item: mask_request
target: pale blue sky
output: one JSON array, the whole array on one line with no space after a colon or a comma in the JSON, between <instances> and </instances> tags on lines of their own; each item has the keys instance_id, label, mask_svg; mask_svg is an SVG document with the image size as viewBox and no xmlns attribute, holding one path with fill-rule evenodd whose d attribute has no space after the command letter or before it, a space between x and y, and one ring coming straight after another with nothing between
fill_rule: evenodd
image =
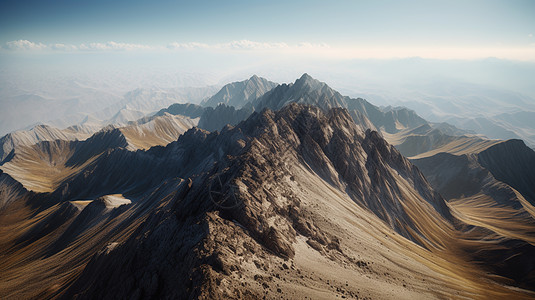
<instances>
[{"instance_id":1,"label":"pale blue sky","mask_svg":"<svg viewBox=\"0 0 535 300\"><path fill-rule=\"evenodd\" d=\"M78 46L82 44L115 42L160 47L165 47L174 42L184 44L193 42L214 45L242 40L264 43L284 43L291 46L301 43L325 44L336 49L370 48L372 54L377 47L402 48L454 48L487 49L471 55L466 58L492 56L525 59L531 51L535 55L535 1L506 0L502 1L481 0L461 1L281 1L154 1L124 0L118 1L100 0L86 1L76 0L24 1L3 0L0 4L0 44L6 49L9 42L23 40L49 47L54 44L61 44ZM399 56L418 56L418 51L424 52L429 50L400 51ZM504 54L497 50L488 49L512 49L518 49Z\"/></svg>"}]
</instances>

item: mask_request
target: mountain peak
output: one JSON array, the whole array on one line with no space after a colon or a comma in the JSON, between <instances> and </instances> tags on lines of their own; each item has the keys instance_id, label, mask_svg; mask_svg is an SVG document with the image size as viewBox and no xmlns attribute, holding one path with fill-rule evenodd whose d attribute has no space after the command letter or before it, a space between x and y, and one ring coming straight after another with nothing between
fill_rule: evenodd
<instances>
[{"instance_id":1,"label":"mountain peak","mask_svg":"<svg viewBox=\"0 0 535 300\"><path fill-rule=\"evenodd\" d=\"M257 89L262 89L264 85L269 84L269 82L267 79L260 77L255 74L254 74L247 80L243 81L243 83L247 86L251 86ZM274 86L270 87L273 88Z\"/></svg>"},{"instance_id":2,"label":"mountain peak","mask_svg":"<svg viewBox=\"0 0 535 300\"><path fill-rule=\"evenodd\" d=\"M277 84L266 79L254 75L247 79L242 81L230 83L222 87L219 92L202 103L203 106L208 107L217 107L221 102L229 106L233 106L236 108L240 108L247 104L247 103L255 100L276 86Z\"/></svg>"},{"instance_id":3,"label":"mountain peak","mask_svg":"<svg viewBox=\"0 0 535 300\"><path fill-rule=\"evenodd\" d=\"M255 102L255 109L260 110L266 107L277 110L292 102L294 102L318 106L325 110L335 107L347 107L343 96L329 87L326 83L318 81L306 73L305 73L292 84L286 84L280 85L264 95Z\"/></svg>"},{"instance_id":4,"label":"mountain peak","mask_svg":"<svg viewBox=\"0 0 535 300\"><path fill-rule=\"evenodd\" d=\"M297 87L304 86L302 87L307 86L313 90L319 90L328 85L312 77L307 73L304 73L297 81L296 79L295 86Z\"/></svg>"},{"instance_id":5,"label":"mountain peak","mask_svg":"<svg viewBox=\"0 0 535 300\"><path fill-rule=\"evenodd\" d=\"M304 81L311 80L315 80L315 79L311 77L308 73L304 73L300 78L299 80L306 80Z\"/></svg>"}]
</instances>

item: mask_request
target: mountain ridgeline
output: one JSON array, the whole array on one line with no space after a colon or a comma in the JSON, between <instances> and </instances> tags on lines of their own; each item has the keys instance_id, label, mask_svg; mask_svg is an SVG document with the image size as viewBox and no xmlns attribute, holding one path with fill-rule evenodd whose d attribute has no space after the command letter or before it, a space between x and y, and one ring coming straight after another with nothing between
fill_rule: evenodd
<instances>
[{"instance_id":1,"label":"mountain ridgeline","mask_svg":"<svg viewBox=\"0 0 535 300\"><path fill-rule=\"evenodd\" d=\"M373 105L361 98L355 99L345 96L332 89L328 85L313 78L307 73L291 84L283 84L275 86L268 90L266 86L274 86L270 84L264 84L254 93L255 97L249 97L241 102L236 106L231 105L236 101L209 101L202 103L208 107L203 109L198 106L185 105L174 104L167 109L161 110L158 114L166 112L173 114L179 114L194 118L199 115L199 111L204 110L200 115L199 127L210 131L222 129L226 124L235 125L244 120L254 111L261 111L266 108L277 110L290 103L298 103L318 106L326 111L332 108L347 108L355 123L365 128L378 130L380 129L390 133L394 133L405 128L411 128L428 123L413 111L402 107L394 108L390 107L382 109ZM233 83L224 87L215 97L222 98L218 95L223 94L229 99L242 98L243 88L251 86L253 81L269 82L265 79L254 76L250 79L242 82Z\"/></svg>"},{"instance_id":2,"label":"mountain ridgeline","mask_svg":"<svg viewBox=\"0 0 535 300\"><path fill-rule=\"evenodd\" d=\"M125 125L105 127L83 140L64 134L74 129L54 131L43 127L23 134L23 138L3 138L4 157L0 167L0 296L7 298L100 299L225 299L380 298L412 299L421 298L533 298L535 271L535 214L533 189L535 153L520 141L488 141L444 124L431 124L407 108L377 107L365 100L348 98L306 74L292 83L278 85L257 76L227 85L200 105L177 103ZM410 160L401 153L411 153Z\"/></svg>"},{"instance_id":3,"label":"mountain ridgeline","mask_svg":"<svg viewBox=\"0 0 535 300\"><path fill-rule=\"evenodd\" d=\"M180 181L178 190L162 201L163 208L150 213L146 221L124 244L93 257L80 277L65 294L65 298L90 296L117 298L139 295L143 297L183 297L183 291L195 298L217 298L235 295L258 297L265 293L266 285L273 294L277 293L275 283L283 279L261 280L258 285L242 286L237 278L244 275L246 282L255 282L255 277L267 278L282 263L294 265L299 239L305 238L307 247L333 261L350 261L356 253L345 245L336 232L339 221L318 219L321 212L309 207L308 195L315 192L310 188L319 183L339 191L325 192L332 200L341 201L335 209L343 209L344 205L358 205L369 210L396 232L427 248L438 249L444 241L428 232L436 223L451 229L451 215L443 199L431 189L419 171L374 132L361 130L344 109L334 109L326 113L317 107L292 104L277 112L269 110L254 114L237 127L210 134L193 128L171 146L146 153L137 152L122 165L103 171L91 170L95 175L125 168L135 159L154 162L157 156L163 162L152 166L136 162L144 171L144 178L161 177L144 188L154 189L153 195L168 187L157 185L177 175L187 179ZM296 265L286 279L296 282L285 293L290 296L297 289L300 266ZM425 224L416 218L411 209L418 209L434 222ZM107 187L128 195L132 186L119 184ZM141 176L134 172L126 172L131 181L139 181ZM168 166L167 175L162 177L162 166ZM263 268L254 266L253 261L261 261ZM194 279L190 281L176 281L177 277ZM128 282L132 284L118 286L113 282ZM108 166L104 161L98 166ZM109 161L118 161L110 156ZM328 200L320 205L329 205Z\"/></svg>"}]
</instances>

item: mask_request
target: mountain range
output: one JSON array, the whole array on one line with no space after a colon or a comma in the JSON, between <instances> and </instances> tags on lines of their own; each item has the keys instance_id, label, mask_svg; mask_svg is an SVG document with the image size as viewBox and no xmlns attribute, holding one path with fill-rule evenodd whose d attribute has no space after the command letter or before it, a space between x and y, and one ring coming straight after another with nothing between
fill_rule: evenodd
<instances>
[{"instance_id":1,"label":"mountain range","mask_svg":"<svg viewBox=\"0 0 535 300\"><path fill-rule=\"evenodd\" d=\"M413 109L421 116L428 120L435 122L446 122L462 129L476 132L492 139L523 139L531 148L535 147L535 124L533 124L535 109L533 95L523 94L514 91L498 88L495 84L490 86L450 80L422 80L417 83L407 83L401 88L394 88L383 94L366 94L371 99L389 99L382 102L404 106Z\"/></svg>"},{"instance_id":2,"label":"mountain range","mask_svg":"<svg viewBox=\"0 0 535 300\"><path fill-rule=\"evenodd\" d=\"M0 294L7 298L112 299L120 298L237 299L282 299L383 298L533 298L535 287L535 190L535 152L520 140L493 141L445 123L431 123L404 107L378 107L361 98L354 99L343 95L305 73L293 83L276 85L257 76L227 85L202 105L178 103L124 125L109 125L92 134L74 127L61 130L44 126L3 136L0 172Z\"/></svg>"}]
</instances>

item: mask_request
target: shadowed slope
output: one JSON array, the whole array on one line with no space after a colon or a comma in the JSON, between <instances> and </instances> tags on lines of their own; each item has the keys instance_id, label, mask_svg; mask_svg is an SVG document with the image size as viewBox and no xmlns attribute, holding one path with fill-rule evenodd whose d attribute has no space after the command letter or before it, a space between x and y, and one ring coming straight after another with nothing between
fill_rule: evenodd
<instances>
[{"instance_id":1,"label":"shadowed slope","mask_svg":"<svg viewBox=\"0 0 535 300\"><path fill-rule=\"evenodd\" d=\"M477 156L482 166L489 170L497 180L504 182L517 190L533 205L535 205L535 152L524 144L521 140L510 140L498 144L483 151Z\"/></svg>"},{"instance_id":2,"label":"shadowed slope","mask_svg":"<svg viewBox=\"0 0 535 300\"><path fill-rule=\"evenodd\" d=\"M498 143L482 151L458 156L446 153L442 153L412 161L422 170L433 187L448 199L454 215L465 223L479 227L476 231L471 227L464 228L467 234L465 248L472 253L474 259L487 266L491 271L515 280L517 284L533 289L535 269L535 208L530 202L529 194L534 189L525 183L534 176L534 169L530 167L532 157L535 153L521 142L512 140Z\"/></svg>"}]
</instances>

